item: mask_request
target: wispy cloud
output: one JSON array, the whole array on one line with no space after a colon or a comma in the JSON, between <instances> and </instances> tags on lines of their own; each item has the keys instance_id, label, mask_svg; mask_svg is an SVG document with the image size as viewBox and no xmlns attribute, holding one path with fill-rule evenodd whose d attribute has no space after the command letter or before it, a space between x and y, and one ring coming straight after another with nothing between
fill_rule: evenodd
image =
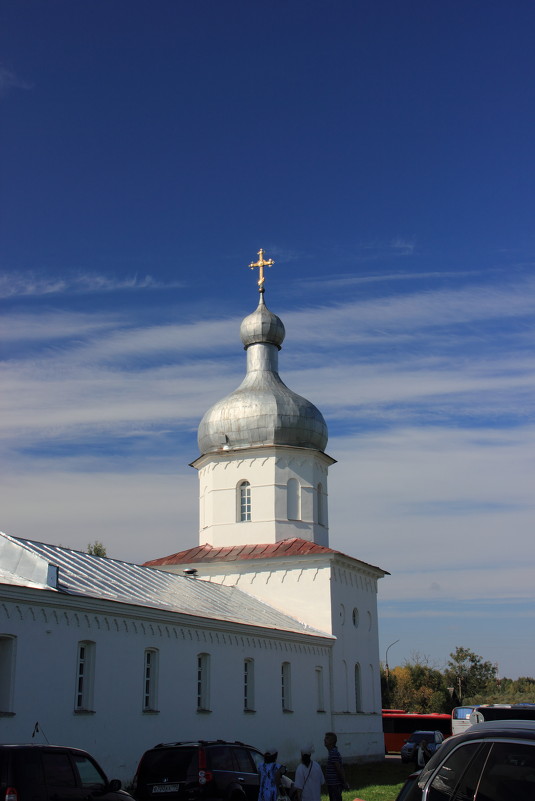
<instances>
[{"instance_id":1,"label":"wispy cloud","mask_svg":"<svg viewBox=\"0 0 535 801\"><path fill-rule=\"evenodd\" d=\"M0 340L7 345L28 343L32 341L51 344L60 339L70 340L74 339L79 344L84 338L116 329L121 324L119 315L77 313L58 310L53 312L47 310L38 314L14 312L0 316Z\"/></svg>"},{"instance_id":2,"label":"wispy cloud","mask_svg":"<svg viewBox=\"0 0 535 801\"><path fill-rule=\"evenodd\" d=\"M339 425L401 424L412 422L469 424L472 419L507 417L510 423L529 419L535 408L535 364L524 329L506 328L507 320L526 318L533 310L533 281L527 280L508 287L466 287L455 290L418 293L282 313L289 334L280 358L282 378L294 389L312 400L325 411L335 431ZM158 425L191 425L191 419L220 395L236 387L244 373L245 359L239 341L239 318L199 319L177 324L154 324L132 327L125 314L52 313L48 309L41 314L5 314L0 325L3 342L18 346L17 354L3 364L3 427L6 435L11 426L20 438L23 428L37 436L40 430L64 435L69 428L153 422ZM314 350L319 347L330 356L321 355L319 368ZM497 342L496 326L501 326Z\"/></svg>"},{"instance_id":3,"label":"wispy cloud","mask_svg":"<svg viewBox=\"0 0 535 801\"><path fill-rule=\"evenodd\" d=\"M184 286L184 282L161 283L149 275L120 278L101 275L94 273L81 273L59 278L52 276L40 276L30 273L19 274L13 273L0 274L0 298L13 298L19 296L42 296L66 294L78 294L101 293L132 290L143 290L169 288L177 288Z\"/></svg>"},{"instance_id":4,"label":"wispy cloud","mask_svg":"<svg viewBox=\"0 0 535 801\"><path fill-rule=\"evenodd\" d=\"M468 271L462 272L441 270L443 271L415 272L379 272L374 274L362 275L345 274L333 275L323 278L314 278L306 281L305 286L310 289L323 287L337 289L347 286L356 286L370 284L381 284L392 285L398 282L416 282L429 279L437 281L454 278L464 280L468 277L476 277L482 274L477 271Z\"/></svg>"}]
</instances>

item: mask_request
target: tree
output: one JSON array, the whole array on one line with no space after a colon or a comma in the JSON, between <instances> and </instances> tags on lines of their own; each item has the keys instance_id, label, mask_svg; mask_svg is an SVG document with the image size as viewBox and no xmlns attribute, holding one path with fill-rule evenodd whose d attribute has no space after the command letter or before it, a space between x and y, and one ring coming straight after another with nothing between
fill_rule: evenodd
<instances>
[{"instance_id":1,"label":"tree","mask_svg":"<svg viewBox=\"0 0 535 801\"><path fill-rule=\"evenodd\" d=\"M87 553L94 556L106 557L107 552L105 547L100 541L96 540L93 544L88 544L87 549Z\"/></svg>"},{"instance_id":2,"label":"tree","mask_svg":"<svg viewBox=\"0 0 535 801\"><path fill-rule=\"evenodd\" d=\"M454 690L459 702L469 701L479 694L485 693L491 690L496 692L497 666L488 661L483 661L482 657L463 647L457 647L455 651L451 653L445 673L445 677L448 683Z\"/></svg>"},{"instance_id":3,"label":"tree","mask_svg":"<svg viewBox=\"0 0 535 801\"><path fill-rule=\"evenodd\" d=\"M391 708L403 709L413 713L430 713L449 712L451 708L451 702L442 673L428 664L428 658L415 654L412 661L406 661L403 666L395 668L389 672L388 683L388 693L382 697L387 699L387 705ZM386 677L382 685L384 691L386 688Z\"/></svg>"}]
</instances>

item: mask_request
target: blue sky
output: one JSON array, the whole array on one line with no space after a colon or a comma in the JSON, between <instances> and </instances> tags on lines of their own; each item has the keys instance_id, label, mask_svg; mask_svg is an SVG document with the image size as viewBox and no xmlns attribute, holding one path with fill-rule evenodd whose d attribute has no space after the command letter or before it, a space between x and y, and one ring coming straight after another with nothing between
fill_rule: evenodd
<instances>
[{"instance_id":1,"label":"blue sky","mask_svg":"<svg viewBox=\"0 0 535 801\"><path fill-rule=\"evenodd\" d=\"M238 322L257 305L255 275L246 268L261 246L276 263L267 273L267 305L282 317L288 333L279 361L283 380L321 408L330 428L328 452L339 462L330 469L330 545L391 572L380 584L381 658L391 642L390 666L418 656L441 668L458 644L498 664L501 676L535 675L533 556L535 452L534 265L535 6L530 2L442 2L251 0L42 2L2 3L0 83L1 127L0 331L2 344L0 527L10 534L82 549L98 538L115 558L142 562L197 543L197 476L188 465L197 455L196 428L205 409L240 383L245 363Z\"/></svg>"}]
</instances>

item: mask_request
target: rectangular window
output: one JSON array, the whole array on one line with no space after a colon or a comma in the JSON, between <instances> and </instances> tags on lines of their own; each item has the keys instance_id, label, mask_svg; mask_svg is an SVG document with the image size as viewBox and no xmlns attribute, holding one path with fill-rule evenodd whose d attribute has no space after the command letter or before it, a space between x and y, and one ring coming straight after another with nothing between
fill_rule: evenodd
<instances>
[{"instance_id":1,"label":"rectangular window","mask_svg":"<svg viewBox=\"0 0 535 801\"><path fill-rule=\"evenodd\" d=\"M92 711L93 707L94 672L95 662L95 643L90 641L82 641L78 643L78 651L75 702L75 711Z\"/></svg>"},{"instance_id":2,"label":"rectangular window","mask_svg":"<svg viewBox=\"0 0 535 801\"><path fill-rule=\"evenodd\" d=\"M0 635L0 712L6 714L13 714L13 695L14 685L16 637L9 635Z\"/></svg>"},{"instance_id":3,"label":"rectangular window","mask_svg":"<svg viewBox=\"0 0 535 801\"><path fill-rule=\"evenodd\" d=\"M158 680L159 654L156 649L146 649L144 655L144 672L143 695L143 711L157 711L158 705L157 700Z\"/></svg>"},{"instance_id":4,"label":"rectangular window","mask_svg":"<svg viewBox=\"0 0 535 801\"><path fill-rule=\"evenodd\" d=\"M355 710L358 714L363 711L362 706L362 696L361 677L361 673L360 664L356 662L354 670L355 694Z\"/></svg>"},{"instance_id":5,"label":"rectangular window","mask_svg":"<svg viewBox=\"0 0 535 801\"><path fill-rule=\"evenodd\" d=\"M246 659L244 662L244 710L249 711L253 711L255 707L254 700L254 659Z\"/></svg>"},{"instance_id":6,"label":"rectangular window","mask_svg":"<svg viewBox=\"0 0 535 801\"><path fill-rule=\"evenodd\" d=\"M289 662L283 662L281 670L281 693L282 707L283 711L291 711L291 666Z\"/></svg>"},{"instance_id":7,"label":"rectangular window","mask_svg":"<svg viewBox=\"0 0 535 801\"><path fill-rule=\"evenodd\" d=\"M316 682L317 711L321 712L325 711L324 700L323 668L319 666L315 668Z\"/></svg>"},{"instance_id":8,"label":"rectangular window","mask_svg":"<svg viewBox=\"0 0 535 801\"><path fill-rule=\"evenodd\" d=\"M206 653L202 653L197 655L197 711L209 711L210 707L210 655Z\"/></svg>"}]
</instances>

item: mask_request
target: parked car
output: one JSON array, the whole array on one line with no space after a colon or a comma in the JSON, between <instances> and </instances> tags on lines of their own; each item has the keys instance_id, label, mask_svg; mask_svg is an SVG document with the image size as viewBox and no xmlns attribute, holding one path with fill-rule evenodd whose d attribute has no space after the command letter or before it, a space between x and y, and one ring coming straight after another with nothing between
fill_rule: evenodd
<instances>
[{"instance_id":1,"label":"parked car","mask_svg":"<svg viewBox=\"0 0 535 801\"><path fill-rule=\"evenodd\" d=\"M399 801L535 801L535 721L502 720L492 721L474 725L461 734L448 738L423 769L419 772L410 776L398 796Z\"/></svg>"},{"instance_id":2,"label":"parked car","mask_svg":"<svg viewBox=\"0 0 535 801\"><path fill-rule=\"evenodd\" d=\"M444 741L444 735L439 731L416 730L403 745L400 750L402 762L416 762L418 747L421 741L425 740L429 752L432 756Z\"/></svg>"},{"instance_id":3,"label":"parked car","mask_svg":"<svg viewBox=\"0 0 535 801\"><path fill-rule=\"evenodd\" d=\"M133 797L121 790L121 782L116 779L109 781L102 769L91 755L84 751L76 748L38 744L0 744L0 801L80 801L94 797L102 801L127 801Z\"/></svg>"},{"instance_id":4,"label":"parked car","mask_svg":"<svg viewBox=\"0 0 535 801\"><path fill-rule=\"evenodd\" d=\"M226 801L257 801L259 786L258 766L263 760L263 754L253 747L240 742L216 741L181 742L160 744L144 753L140 761L134 781L134 796L139 801L165 796L166 801L200 801L206 799Z\"/></svg>"}]
</instances>

